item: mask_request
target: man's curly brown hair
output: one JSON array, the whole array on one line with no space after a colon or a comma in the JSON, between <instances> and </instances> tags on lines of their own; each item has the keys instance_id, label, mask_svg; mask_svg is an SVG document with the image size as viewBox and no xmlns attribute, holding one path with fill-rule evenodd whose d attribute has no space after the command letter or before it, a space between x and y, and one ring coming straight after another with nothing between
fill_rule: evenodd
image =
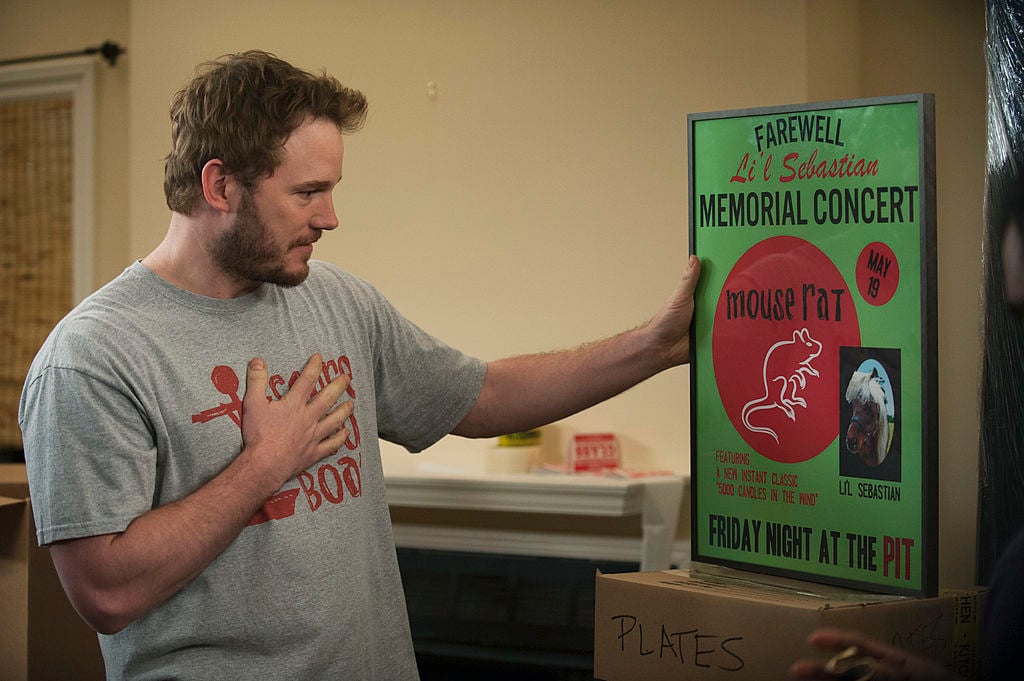
<instances>
[{"instance_id":1,"label":"man's curly brown hair","mask_svg":"<svg viewBox=\"0 0 1024 681\"><path fill-rule=\"evenodd\" d=\"M247 188L253 189L260 180L271 175L280 163L283 146L291 134L308 119L321 118L334 122L342 133L356 132L366 119L367 103L363 93L346 87L326 73L318 75L299 69L272 54L261 51L248 51L222 57L199 66L194 79L174 96L170 108L172 147L165 161L164 190L168 208L188 216L202 195L201 172L208 161L220 158L228 171L237 175Z\"/></svg>"}]
</instances>

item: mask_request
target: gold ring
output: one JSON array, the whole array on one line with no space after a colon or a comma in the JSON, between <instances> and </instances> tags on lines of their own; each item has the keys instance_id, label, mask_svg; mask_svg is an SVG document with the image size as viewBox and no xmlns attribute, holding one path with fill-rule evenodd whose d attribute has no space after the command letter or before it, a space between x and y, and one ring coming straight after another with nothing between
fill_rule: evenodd
<instances>
[{"instance_id":1,"label":"gold ring","mask_svg":"<svg viewBox=\"0 0 1024 681\"><path fill-rule=\"evenodd\" d=\"M851 646L827 660L824 669L838 681L869 681L874 677L876 669L876 658L862 654L857 646Z\"/></svg>"}]
</instances>

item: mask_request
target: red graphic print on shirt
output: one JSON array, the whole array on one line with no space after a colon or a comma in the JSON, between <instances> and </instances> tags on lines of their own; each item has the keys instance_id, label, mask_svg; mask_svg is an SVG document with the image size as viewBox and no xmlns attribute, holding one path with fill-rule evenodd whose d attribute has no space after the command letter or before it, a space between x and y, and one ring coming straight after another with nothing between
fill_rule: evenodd
<instances>
[{"instance_id":1,"label":"red graphic print on shirt","mask_svg":"<svg viewBox=\"0 0 1024 681\"><path fill-rule=\"evenodd\" d=\"M241 424L241 411L242 401L238 394L239 380L234 370L230 367L221 365L214 368L211 374L211 380L216 389L221 393L231 398L228 402L201 412L192 416L192 423L204 423L221 416L228 415L240 428Z\"/></svg>"},{"instance_id":2,"label":"red graphic print on shirt","mask_svg":"<svg viewBox=\"0 0 1024 681\"><path fill-rule=\"evenodd\" d=\"M274 520L279 520L293 516L300 493L304 495L311 513L321 508L325 502L334 505L342 503L346 497L355 498L361 496L361 456L357 453L353 456L345 455L333 460L331 456L318 463L315 471L303 471L297 477L299 488L284 489L268 499L247 524L255 525ZM217 391L229 399L225 402L199 412L191 417L193 423L204 424L225 416L229 418L241 429L242 400L239 394L240 381L235 370L228 366L218 365L212 370L210 378ZM346 391L349 398L355 399L355 390L352 384L353 377L350 360L342 354L335 360L323 361L319 378L310 395L314 396L336 377L344 374L350 381ZM274 375L269 378L270 395L266 399L280 399L294 383L301 373L295 370L287 380L281 375ZM350 433L343 447L354 453L360 444L360 432L354 412L345 423Z\"/></svg>"}]
</instances>

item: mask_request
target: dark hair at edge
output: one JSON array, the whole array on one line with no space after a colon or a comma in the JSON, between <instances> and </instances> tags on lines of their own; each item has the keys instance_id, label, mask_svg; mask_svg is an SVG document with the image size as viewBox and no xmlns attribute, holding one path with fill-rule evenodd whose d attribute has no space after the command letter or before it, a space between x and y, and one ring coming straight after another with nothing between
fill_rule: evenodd
<instances>
[{"instance_id":1,"label":"dark hair at edge","mask_svg":"<svg viewBox=\"0 0 1024 681\"><path fill-rule=\"evenodd\" d=\"M367 103L363 93L344 86L325 72L318 75L297 68L268 52L254 50L224 56L200 65L192 81L173 97L170 109L172 148L165 161L164 191L168 208L188 216L201 195L201 175L203 167L212 159L221 159L229 171L238 175L244 185L252 191L258 181L271 175L280 163L283 146L293 131L310 118L323 118L334 122L343 134L361 129L366 117Z\"/></svg>"}]
</instances>

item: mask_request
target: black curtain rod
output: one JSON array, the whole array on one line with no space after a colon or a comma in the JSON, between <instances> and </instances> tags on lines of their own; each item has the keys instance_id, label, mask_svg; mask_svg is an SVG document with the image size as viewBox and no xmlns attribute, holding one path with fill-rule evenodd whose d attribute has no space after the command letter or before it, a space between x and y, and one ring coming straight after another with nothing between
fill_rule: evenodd
<instances>
[{"instance_id":1,"label":"black curtain rod","mask_svg":"<svg viewBox=\"0 0 1024 681\"><path fill-rule=\"evenodd\" d=\"M38 61L58 59L68 57L99 54L112 66L114 66L118 57L126 50L116 43L111 41L105 41L101 46L89 48L79 51L67 52L11 59L7 60L0 60L0 66L4 66Z\"/></svg>"}]
</instances>

